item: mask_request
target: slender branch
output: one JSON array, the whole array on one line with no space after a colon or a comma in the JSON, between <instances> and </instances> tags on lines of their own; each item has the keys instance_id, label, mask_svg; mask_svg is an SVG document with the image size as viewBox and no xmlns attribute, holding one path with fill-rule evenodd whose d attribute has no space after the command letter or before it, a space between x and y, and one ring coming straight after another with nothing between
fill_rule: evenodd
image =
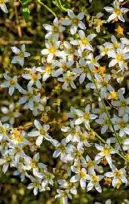
<instances>
[{"instance_id":1,"label":"slender branch","mask_svg":"<svg viewBox=\"0 0 129 204\"><path fill-rule=\"evenodd\" d=\"M67 9L62 5L60 0L57 0L58 5L60 9L66 12L69 10Z\"/></svg>"},{"instance_id":2,"label":"slender branch","mask_svg":"<svg viewBox=\"0 0 129 204\"><path fill-rule=\"evenodd\" d=\"M114 132L114 134L118 142L120 147L123 154L124 156L124 153L121 143L119 139L119 137L115 129L114 128L113 124L111 120L110 115L103 99L104 98L102 98L100 93L98 87L94 78L94 76L92 72L88 66L88 69L90 73L91 76L96 88L98 95L101 99L102 103L106 113L111 126L112 126L112 128Z\"/></svg>"},{"instance_id":3,"label":"slender branch","mask_svg":"<svg viewBox=\"0 0 129 204\"><path fill-rule=\"evenodd\" d=\"M118 152L120 151L118 151L110 145L111 149L114 150L115 150L116 154L117 154L123 159L127 162L129 162L121 153ZM98 135L97 131L96 133L93 129L91 129L95 134L98 139L103 143L106 144L106 141L99 135Z\"/></svg>"},{"instance_id":4,"label":"slender branch","mask_svg":"<svg viewBox=\"0 0 129 204\"><path fill-rule=\"evenodd\" d=\"M38 3L44 7L56 17L56 15L54 11L42 2L40 1L42 0L37 0Z\"/></svg>"}]
</instances>

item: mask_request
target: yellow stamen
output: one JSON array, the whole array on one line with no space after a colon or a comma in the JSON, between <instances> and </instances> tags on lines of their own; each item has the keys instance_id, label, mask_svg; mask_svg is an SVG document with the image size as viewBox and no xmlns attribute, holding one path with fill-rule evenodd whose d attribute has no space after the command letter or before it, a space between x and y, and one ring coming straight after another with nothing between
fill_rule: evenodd
<instances>
[{"instance_id":1,"label":"yellow stamen","mask_svg":"<svg viewBox=\"0 0 129 204\"><path fill-rule=\"evenodd\" d=\"M119 25L115 30L116 33L117 31L117 34L123 35L124 29Z\"/></svg>"},{"instance_id":2,"label":"yellow stamen","mask_svg":"<svg viewBox=\"0 0 129 204\"><path fill-rule=\"evenodd\" d=\"M85 37L81 39L82 44L88 44L88 42L89 42L87 38L86 39Z\"/></svg>"},{"instance_id":3,"label":"yellow stamen","mask_svg":"<svg viewBox=\"0 0 129 204\"><path fill-rule=\"evenodd\" d=\"M52 54L55 54L56 52L56 48L53 46L49 48L49 52Z\"/></svg>"},{"instance_id":4,"label":"yellow stamen","mask_svg":"<svg viewBox=\"0 0 129 204\"><path fill-rule=\"evenodd\" d=\"M116 99L114 100L118 99L118 93L114 91L113 91L110 93L111 99Z\"/></svg>"},{"instance_id":5,"label":"yellow stamen","mask_svg":"<svg viewBox=\"0 0 129 204\"><path fill-rule=\"evenodd\" d=\"M118 54L116 57L117 61L123 61L123 59L124 59L122 54Z\"/></svg>"}]
</instances>

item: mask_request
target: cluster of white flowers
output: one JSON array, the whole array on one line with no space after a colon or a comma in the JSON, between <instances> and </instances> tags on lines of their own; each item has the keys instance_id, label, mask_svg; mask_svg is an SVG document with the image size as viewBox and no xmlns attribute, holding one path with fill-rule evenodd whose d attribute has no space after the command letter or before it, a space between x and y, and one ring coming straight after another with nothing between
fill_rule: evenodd
<instances>
[{"instance_id":1,"label":"cluster of white flowers","mask_svg":"<svg viewBox=\"0 0 129 204\"><path fill-rule=\"evenodd\" d=\"M93 24L94 33L90 33L83 22L84 16L84 11L75 16L72 10L68 10L68 17L62 20L55 18L52 25L44 24L43 26L47 32L45 39L45 48L41 52L43 57L41 65L30 68L24 68L21 75L12 75L12 73L7 72L3 74L3 80L1 84L1 89L8 90L11 98L11 103L4 104L1 109L0 136L0 150L1 154L0 163L3 167L3 172L6 173L9 167L15 167L14 175L20 175L22 181L27 178L31 181L27 188L33 190L35 196L39 192L49 190L54 185L58 186L56 198L61 198L65 204L77 193L77 189L79 185L83 189L90 191L95 188L101 194L103 185L111 186L118 189L123 184L128 186L128 176L125 170L129 160L129 99L126 95L125 87L121 87L121 83L125 73L128 69L129 55L129 40L125 37L117 39L113 34L106 42L96 45L97 33L101 31L101 26L111 21L119 20L125 22L123 15L129 10L120 6L123 1L115 0L112 7L105 7L104 9L111 14L107 20L101 20L102 14L99 13L96 17L96 21L97 27ZM44 87L50 79L56 81L65 92L77 90L80 86L92 95L92 102L88 102L87 97L85 107L79 107L74 103L67 115L67 121L61 126L60 133L62 136L62 140L58 141L51 131L51 124L41 120L41 115L51 110L50 104L48 103L49 99L45 94ZM51 168L43 162L40 153L40 148L49 143L51 144L54 151L52 157L56 162L60 161L61 165L56 168ZM31 55L25 51L25 45L22 45L21 50L15 47L10 48L17 55L13 57L12 63L24 67L24 59ZM33 123L25 119L29 124L16 127L15 122L20 120L21 115L26 111L32 112L34 119ZM5 3L8 1L0 1L0 6L3 11L7 12ZM116 158L120 159L121 163L117 165ZM57 170L64 173L58 175ZM106 203L112 203L109 199Z\"/></svg>"}]
</instances>

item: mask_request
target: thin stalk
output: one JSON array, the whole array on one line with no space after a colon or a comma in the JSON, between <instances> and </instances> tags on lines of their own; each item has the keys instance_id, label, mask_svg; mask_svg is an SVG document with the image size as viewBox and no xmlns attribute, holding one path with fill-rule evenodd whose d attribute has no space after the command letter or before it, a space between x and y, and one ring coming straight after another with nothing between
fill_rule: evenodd
<instances>
[{"instance_id":1,"label":"thin stalk","mask_svg":"<svg viewBox=\"0 0 129 204\"><path fill-rule=\"evenodd\" d=\"M69 10L67 9L62 5L60 0L56 0L60 9L63 11L67 12Z\"/></svg>"},{"instance_id":2,"label":"thin stalk","mask_svg":"<svg viewBox=\"0 0 129 204\"><path fill-rule=\"evenodd\" d=\"M96 82L94 78L94 76L92 72L88 66L88 68L90 73L93 81L96 87L96 88L98 95L101 99L103 105L106 113L111 126L112 126L112 128L114 132L114 134L118 142L120 147L123 154L124 156L124 152L122 148L121 143L119 139L119 137L116 131L113 126L110 116L110 115L103 99L104 98L102 98L98 88Z\"/></svg>"},{"instance_id":3,"label":"thin stalk","mask_svg":"<svg viewBox=\"0 0 129 204\"><path fill-rule=\"evenodd\" d=\"M56 17L56 15L54 11L42 2L39 0L36 1L50 12Z\"/></svg>"},{"instance_id":4,"label":"thin stalk","mask_svg":"<svg viewBox=\"0 0 129 204\"><path fill-rule=\"evenodd\" d=\"M120 151L118 151L110 145L111 149L114 150L115 150L116 154L117 154L123 159L127 162L129 161L120 153L118 152ZM98 135L97 131L96 133L93 129L91 129L95 134L98 139L103 143L106 144L106 141L99 135Z\"/></svg>"}]
</instances>

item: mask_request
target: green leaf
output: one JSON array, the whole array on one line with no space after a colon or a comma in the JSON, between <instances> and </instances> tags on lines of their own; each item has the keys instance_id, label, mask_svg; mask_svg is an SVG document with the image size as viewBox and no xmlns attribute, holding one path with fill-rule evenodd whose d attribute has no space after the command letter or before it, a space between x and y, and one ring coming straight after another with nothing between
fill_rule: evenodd
<instances>
[{"instance_id":1,"label":"green leaf","mask_svg":"<svg viewBox=\"0 0 129 204\"><path fill-rule=\"evenodd\" d=\"M24 17L26 21L28 21L30 16L30 12L29 8L25 7L22 7L22 12Z\"/></svg>"}]
</instances>

